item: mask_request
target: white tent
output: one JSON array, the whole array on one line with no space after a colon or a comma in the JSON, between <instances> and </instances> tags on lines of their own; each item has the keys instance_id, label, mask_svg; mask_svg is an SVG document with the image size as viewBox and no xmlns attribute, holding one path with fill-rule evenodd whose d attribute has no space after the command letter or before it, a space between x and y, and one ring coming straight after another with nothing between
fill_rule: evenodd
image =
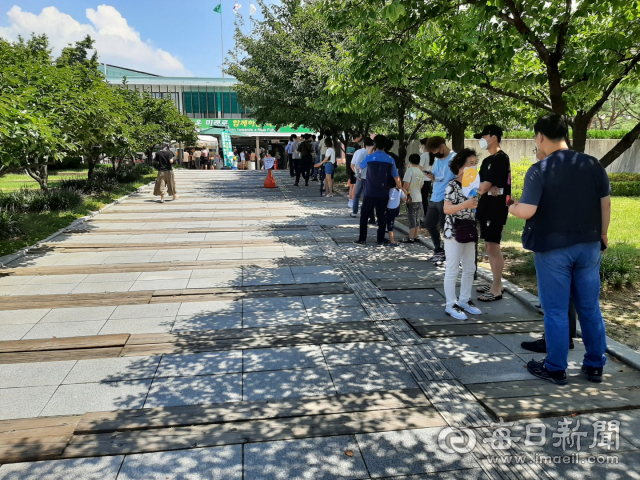
<instances>
[{"instance_id":1,"label":"white tent","mask_svg":"<svg viewBox=\"0 0 640 480\"><path fill-rule=\"evenodd\" d=\"M218 140L216 136L210 135L198 135L198 140L196 146L200 148L205 147L214 149L218 149Z\"/></svg>"}]
</instances>

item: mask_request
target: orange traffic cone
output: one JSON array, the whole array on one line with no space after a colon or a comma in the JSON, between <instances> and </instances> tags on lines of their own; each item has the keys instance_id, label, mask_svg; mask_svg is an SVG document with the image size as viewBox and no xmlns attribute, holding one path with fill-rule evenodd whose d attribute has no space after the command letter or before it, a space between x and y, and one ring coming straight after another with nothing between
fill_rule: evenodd
<instances>
[{"instance_id":1,"label":"orange traffic cone","mask_svg":"<svg viewBox=\"0 0 640 480\"><path fill-rule=\"evenodd\" d=\"M267 169L267 176L264 183L264 187L267 188L275 188L277 187L276 182L272 174L272 172L270 168L268 171Z\"/></svg>"}]
</instances>

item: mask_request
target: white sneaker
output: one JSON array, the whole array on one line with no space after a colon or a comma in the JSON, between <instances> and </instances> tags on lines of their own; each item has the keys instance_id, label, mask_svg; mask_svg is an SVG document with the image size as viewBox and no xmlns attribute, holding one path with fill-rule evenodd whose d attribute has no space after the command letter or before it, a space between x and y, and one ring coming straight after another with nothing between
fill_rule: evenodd
<instances>
[{"instance_id":1,"label":"white sneaker","mask_svg":"<svg viewBox=\"0 0 640 480\"><path fill-rule=\"evenodd\" d=\"M466 312L472 315L478 315L482 314L482 312L472 301L468 301L467 303L458 302L457 305L459 307Z\"/></svg>"},{"instance_id":2,"label":"white sneaker","mask_svg":"<svg viewBox=\"0 0 640 480\"><path fill-rule=\"evenodd\" d=\"M445 310L445 313L450 316L456 319L461 320L466 320L467 318L466 314L465 314L463 309L457 305L453 305L452 307L447 306Z\"/></svg>"},{"instance_id":3,"label":"white sneaker","mask_svg":"<svg viewBox=\"0 0 640 480\"><path fill-rule=\"evenodd\" d=\"M359 215L352 213L351 212L350 216L355 218L356 217Z\"/></svg>"},{"instance_id":4,"label":"white sneaker","mask_svg":"<svg viewBox=\"0 0 640 480\"><path fill-rule=\"evenodd\" d=\"M352 208L353 206L353 200L349 200L348 205L349 208Z\"/></svg>"}]
</instances>

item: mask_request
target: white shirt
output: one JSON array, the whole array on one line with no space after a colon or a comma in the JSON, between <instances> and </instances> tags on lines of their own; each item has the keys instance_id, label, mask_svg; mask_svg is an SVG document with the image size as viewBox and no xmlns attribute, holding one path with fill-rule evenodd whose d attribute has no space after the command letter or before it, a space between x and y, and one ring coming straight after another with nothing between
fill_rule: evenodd
<instances>
[{"instance_id":1,"label":"white shirt","mask_svg":"<svg viewBox=\"0 0 640 480\"><path fill-rule=\"evenodd\" d=\"M244 163L245 159L245 155L244 150L243 153L242 151L240 155L241 161L243 161Z\"/></svg>"},{"instance_id":2,"label":"white shirt","mask_svg":"<svg viewBox=\"0 0 640 480\"><path fill-rule=\"evenodd\" d=\"M208 151L207 149L203 149L201 152L201 155L207 157L208 157Z\"/></svg>"},{"instance_id":3,"label":"white shirt","mask_svg":"<svg viewBox=\"0 0 640 480\"><path fill-rule=\"evenodd\" d=\"M389 209L394 209L399 207L401 199L405 199L406 195L403 190L394 187L394 188L390 189L389 194L389 199L387 207Z\"/></svg>"},{"instance_id":4,"label":"white shirt","mask_svg":"<svg viewBox=\"0 0 640 480\"><path fill-rule=\"evenodd\" d=\"M427 171L428 170L430 155L428 152L424 152L426 153L422 153L420 157L420 161L419 165L420 167L423 171ZM425 181L429 181L428 179Z\"/></svg>"},{"instance_id":5,"label":"white shirt","mask_svg":"<svg viewBox=\"0 0 640 480\"><path fill-rule=\"evenodd\" d=\"M335 150L332 148L327 148L327 149L324 155L324 158L330 158L329 162L327 163L331 163L335 165L336 161L335 160Z\"/></svg>"},{"instance_id":6,"label":"white shirt","mask_svg":"<svg viewBox=\"0 0 640 480\"><path fill-rule=\"evenodd\" d=\"M351 164L354 169L355 174L357 178L364 179L366 178L366 166L364 170L362 170L358 167L359 163L367 156L368 152L368 148L361 148L355 152L352 158Z\"/></svg>"}]
</instances>

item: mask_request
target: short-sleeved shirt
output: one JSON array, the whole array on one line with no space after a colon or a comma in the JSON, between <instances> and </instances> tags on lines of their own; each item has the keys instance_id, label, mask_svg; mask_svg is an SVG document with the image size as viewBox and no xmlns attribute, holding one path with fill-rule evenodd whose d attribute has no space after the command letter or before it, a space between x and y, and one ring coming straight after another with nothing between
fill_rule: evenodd
<instances>
[{"instance_id":1,"label":"short-sleeved shirt","mask_svg":"<svg viewBox=\"0 0 640 480\"><path fill-rule=\"evenodd\" d=\"M425 152L420 155L420 161L419 165L422 170L423 171L427 171L429 166L430 156L429 152Z\"/></svg>"},{"instance_id":2,"label":"short-sleeved shirt","mask_svg":"<svg viewBox=\"0 0 640 480\"><path fill-rule=\"evenodd\" d=\"M368 148L361 148L355 152L351 162L351 164L354 170L355 174L358 179L366 179L366 170L360 170L359 165L363 159L367 156L368 152Z\"/></svg>"},{"instance_id":3,"label":"short-sleeved shirt","mask_svg":"<svg viewBox=\"0 0 640 480\"><path fill-rule=\"evenodd\" d=\"M398 177L398 173L395 162L392 157L382 151L377 151L368 155L360 162L359 167L362 169L367 168L364 190L364 197L383 198L387 198L389 189L389 177Z\"/></svg>"},{"instance_id":4,"label":"short-sleeved shirt","mask_svg":"<svg viewBox=\"0 0 640 480\"><path fill-rule=\"evenodd\" d=\"M332 148L328 148L325 153L324 156L323 160L329 157L329 162L327 162L335 165L336 161L335 160L335 150Z\"/></svg>"},{"instance_id":5,"label":"short-sleeved shirt","mask_svg":"<svg viewBox=\"0 0 640 480\"><path fill-rule=\"evenodd\" d=\"M193 155L195 161L196 157L198 160L201 156L201 151L197 150L196 150Z\"/></svg>"},{"instance_id":6,"label":"short-sleeved shirt","mask_svg":"<svg viewBox=\"0 0 640 480\"><path fill-rule=\"evenodd\" d=\"M411 197L412 202L422 202L421 189L424 183L425 178L424 174L419 166L411 166L405 173L403 180L403 182L409 182L409 193Z\"/></svg>"},{"instance_id":7,"label":"short-sleeved shirt","mask_svg":"<svg viewBox=\"0 0 640 480\"><path fill-rule=\"evenodd\" d=\"M443 238L448 239L454 239L455 235L454 220L457 219L475 220L475 213L473 209L464 209L452 214L445 214L445 223L443 231ZM467 200L462 191L462 184L456 179L452 179L447 185L445 189L445 194L444 201L448 201L455 205L459 205Z\"/></svg>"},{"instance_id":8,"label":"short-sleeved shirt","mask_svg":"<svg viewBox=\"0 0 640 480\"><path fill-rule=\"evenodd\" d=\"M602 218L601 199L611 194L609 179L604 168L597 159L586 154L566 149L557 151L531 166L526 175L521 203L537 206L536 213L526 222L522 237L524 248L537 252L542 252L567 247L581 243L600 242L602 230Z\"/></svg>"},{"instance_id":9,"label":"short-sleeved shirt","mask_svg":"<svg viewBox=\"0 0 640 480\"><path fill-rule=\"evenodd\" d=\"M503 190L502 194L497 196L493 196L486 193L480 198L477 211L477 216L480 222L497 222L504 225L508 217L507 197L511 195L511 175L510 160L508 155L501 150L485 158L480 166L479 175L481 182L489 182L494 186Z\"/></svg>"},{"instance_id":10,"label":"short-sleeved shirt","mask_svg":"<svg viewBox=\"0 0 640 480\"><path fill-rule=\"evenodd\" d=\"M207 149L203 149L201 152L201 156L206 157L208 157L208 153L209 153Z\"/></svg>"},{"instance_id":11,"label":"short-sleeved shirt","mask_svg":"<svg viewBox=\"0 0 640 480\"><path fill-rule=\"evenodd\" d=\"M157 167L158 171L171 171L172 169L171 159L173 159L174 155L170 150L163 150L156 153L155 158L156 163L157 161Z\"/></svg>"},{"instance_id":12,"label":"short-sleeved shirt","mask_svg":"<svg viewBox=\"0 0 640 480\"><path fill-rule=\"evenodd\" d=\"M447 157L439 159L437 157L432 167L432 173L434 177L433 183L432 194L430 201L433 202L440 202L444 201L445 192L446 188L450 181L454 179L455 177L449 166L451 161L456 154L453 150Z\"/></svg>"},{"instance_id":13,"label":"short-sleeved shirt","mask_svg":"<svg viewBox=\"0 0 640 480\"><path fill-rule=\"evenodd\" d=\"M301 157L300 153L298 151L298 147L300 143L300 142L296 140L295 142L294 140L291 146L292 151L292 155L293 159L300 159Z\"/></svg>"},{"instance_id":14,"label":"short-sleeved shirt","mask_svg":"<svg viewBox=\"0 0 640 480\"><path fill-rule=\"evenodd\" d=\"M399 207L401 200L406 198L406 195L403 190L396 188L391 188L389 191L389 198L387 206L388 209L395 209Z\"/></svg>"}]
</instances>

